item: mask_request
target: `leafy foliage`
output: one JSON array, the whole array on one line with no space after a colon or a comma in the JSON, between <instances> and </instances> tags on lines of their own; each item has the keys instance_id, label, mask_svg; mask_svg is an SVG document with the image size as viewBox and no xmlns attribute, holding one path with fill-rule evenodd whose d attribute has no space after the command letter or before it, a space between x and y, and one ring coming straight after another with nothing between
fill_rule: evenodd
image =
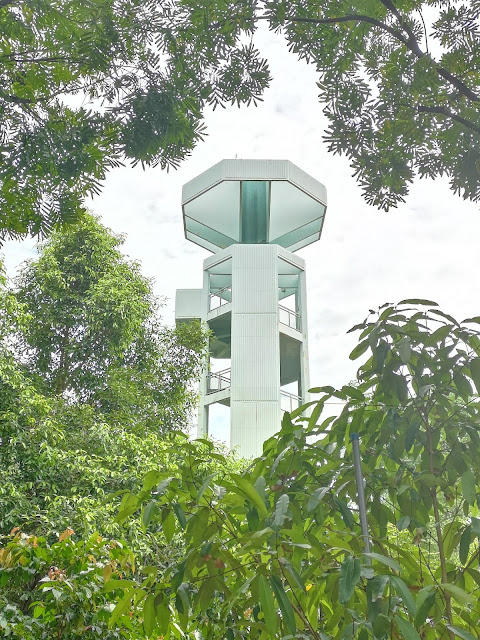
<instances>
[{"instance_id":1,"label":"leafy foliage","mask_svg":"<svg viewBox=\"0 0 480 640\"><path fill-rule=\"evenodd\" d=\"M83 197L99 192L107 171L125 161L163 167L176 167L204 135L201 110L206 103L247 102L255 98L268 81L268 68L253 47L238 42L252 32L250 1L232 9L229 3L192 4L146 0L93 0L88 3L60 0L1 0L0 5L0 144L0 225L2 237L49 233L55 223L75 221L83 210ZM229 26L210 29L208 24L226 21Z\"/></svg>"},{"instance_id":2,"label":"leafy foliage","mask_svg":"<svg viewBox=\"0 0 480 640\"><path fill-rule=\"evenodd\" d=\"M2 275L0 289L0 637L40 640L55 638L144 638L143 617L132 614L121 629L107 627L119 587L142 585L142 564L176 562L182 552L182 541L167 517L161 527L148 527L148 509L143 522L132 521L123 526L115 516L119 503L123 511L130 491L142 492L143 474L177 473L179 465L185 463L184 445L189 435L174 430L180 423L185 429L195 397L190 388L198 374L206 337L200 326L185 326L176 332L160 326L149 284L118 250L123 238L112 235L92 217L85 217L80 224L62 233L55 232L40 253L39 260L28 265L21 281L25 286L19 293L9 290ZM200 480L214 471L222 478L227 467L239 466L205 446L198 451L197 472ZM25 342L22 361L18 355L19 333ZM126 540L132 552L123 543L101 539L97 531L106 537ZM124 613L131 602L124 599L122 606ZM138 565L134 567L132 551L136 554ZM62 340L68 331L72 342ZM73 535L80 536L80 542L73 542ZM111 585L104 593L105 581Z\"/></svg>"},{"instance_id":3,"label":"leafy foliage","mask_svg":"<svg viewBox=\"0 0 480 640\"><path fill-rule=\"evenodd\" d=\"M18 348L29 371L43 380L45 393L54 393L86 402L111 416L115 413L120 421L137 422L143 430L154 427L158 430L185 428L190 411L196 402L196 394L189 388L189 382L198 378L207 338L199 324L191 323L173 330L163 326L158 315L159 303L153 295L149 281L140 274L139 264L126 260L120 250L123 238L104 228L95 218L85 215L77 225L57 232L41 247L38 259L28 262L18 280L17 297L29 319L19 337Z\"/></svg>"},{"instance_id":4,"label":"leafy foliage","mask_svg":"<svg viewBox=\"0 0 480 640\"><path fill-rule=\"evenodd\" d=\"M466 199L478 201L480 197L480 174L478 162L480 151L480 7L477 1L445 3L428 0L417 2L364 0L355 2L307 0L272 2L265 2L271 27L281 30L286 36L290 49L315 66L319 74L320 100L330 124L325 136L330 151L347 155L368 202L385 210L403 200L415 175L434 177L445 175L450 178L451 188Z\"/></svg>"},{"instance_id":5,"label":"leafy foliage","mask_svg":"<svg viewBox=\"0 0 480 640\"><path fill-rule=\"evenodd\" d=\"M176 167L204 135L202 112L207 105L257 103L270 80L268 65L251 42L260 20L267 20L270 28L283 33L291 50L318 68L320 97L330 124L325 137L331 152L347 155L368 202L386 210L402 201L414 176L449 176L452 190L473 201L480 199L479 172L480 129L479 108L480 49L478 1L445 3L427 0L417 3L365 0L355 2L308 0L281 1L167 0L158 3L151 0L93 0L87 4L61 0L0 0L0 24L3 37L0 43L0 221L1 237L49 233L57 222L72 222L82 214L84 197L99 192L107 171L125 162Z\"/></svg>"},{"instance_id":6,"label":"leafy foliage","mask_svg":"<svg viewBox=\"0 0 480 640\"><path fill-rule=\"evenodd\" d=\"M305 407L284 416L281 432L264 444L264 452L242 475L231 474L222 480L210 475L201 484L196 475L196 451L204 442L187 444L188 458L175 477L151 476L141 494L126 494L118 518L127 519L141 506L149 525L164 523L183 534L187 550L181 561L150 568L141 589L132 586L127 596L150 618L153 631L172 638L187 638L195 632L205 638L311 638L317 640L357 638L428 640L479 637L480 608L476 593L480 584L479 548L480 528L479 402L480 380L478 318L460 323L428 301L407 300L397 305L386 305L354 329L361 331L359 345L352 353L352 359L368 352L366 361L359 367L356 386L318 388L311 417L302 417ZM350 441L351 433L360 434L372 551L366 554L357 516L357 493ZM322 410L332 398L345 404L339 416L322 419ZM115 621L126 620L125 611Z\"/></svg>"},{"instance_id":7,"label":"leafy foliage","mask_svg":"<svg viewBox=\"0 0 480 640\"><path fill-rule=\"evenodd\" d=\"M114 605L112 594L105 589L105 584L108 580L130 584L135 566L132 554L120 542L104 540L96 533L86 541L74 542L71 529L67 529L60 534L57 542L50 544L42 537L29 536L15 529L11 534L6 545L0 549L0 636L28 640L57 637L72 638L102 638L106 640L142 637L141 622L134 618L130 621L130 633L107 629L107 623ZM19 591L24 595L20 601L11 596Z\"/></svg>"}]
</instances>

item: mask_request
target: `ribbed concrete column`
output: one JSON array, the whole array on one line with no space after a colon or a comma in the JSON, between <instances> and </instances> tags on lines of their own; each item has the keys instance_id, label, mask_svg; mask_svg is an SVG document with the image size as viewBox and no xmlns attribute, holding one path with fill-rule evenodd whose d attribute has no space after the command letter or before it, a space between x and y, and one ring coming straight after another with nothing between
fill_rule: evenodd
<instances>
[{"instance_id":1,"label":"ribbed concrete column","mask_svg":"<svg viewBox=\"0 0 480 640\"><path fill-rule=\"evenodd\" d=\"M231 426L231 447L236 448L246 457L260 455L264 441L279 430L281 417L279 397L280 364L278 314L277 245L236 245L231 248L233 259L232 290L232 319Z\"/></svg>"}]
</instances>

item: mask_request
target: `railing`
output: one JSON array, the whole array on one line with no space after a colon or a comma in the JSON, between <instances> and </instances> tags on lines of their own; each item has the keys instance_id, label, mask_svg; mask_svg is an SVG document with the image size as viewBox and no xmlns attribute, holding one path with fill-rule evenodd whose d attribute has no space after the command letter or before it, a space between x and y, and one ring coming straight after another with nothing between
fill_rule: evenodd
<instances>
[{"instance_id":1,"label":"railing","mask_svg":"<svg viewBox=\"0 0 480 640\"><path fill-rule=\"evenodd\" d=\"M208 376L207 389L207 393L214 393L225 389L230 388L231 384L230 373L231 375L231 369L226 369L219 372L210 372Z\"/></svg>"},{"instance_id":2,"label":"railing","mask_svg":"<svg viewBox=\"0 0 480 640\"><path fill-rule=\"evenodd\" d=\"M293 411L299 407L301 403L301 398L298 396L285 391L280 391L281 410L289 413Z\"/></svg>"},{"instance_id":3,"label":"railing","mask_svg":"<svg viewBox=\"0 0 480 640\"><path fill-rule=\"evenodd\" d=\"M231 286L228 286L210 293L209 306L209 312L224 305L232 301L232 297L231 290Z\"/></svg>"},{"instance_id":4,"label":"railing","mask_svg":"<svg viewBox=\"0 0 480 640\"><path fill-rule=\"evenodd\" d=\"M286 307L279 305L279 321L283 324L299 331L301 331L301 318L299 314Z\"/></svg>"}]
</instances>

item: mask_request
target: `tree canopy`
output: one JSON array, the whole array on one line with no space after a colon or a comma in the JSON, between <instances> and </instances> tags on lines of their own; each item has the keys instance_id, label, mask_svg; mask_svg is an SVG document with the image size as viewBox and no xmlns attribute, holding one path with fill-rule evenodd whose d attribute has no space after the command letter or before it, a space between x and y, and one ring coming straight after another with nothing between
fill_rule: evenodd
<instances>
[{"instance_id":1,"label":"tree canopy","mask_svg":"<svg viewBox=\"0 0 480 640\"><path fill-rule=\"evenodd\" d=\"M261 20L285 36L289 49L317 67L321 102L330 125L324 136L330 151L347 155L368 202L385 210L403 200L415 175L433 177L447 175L453 190L474 202L480 198L479 154L480 146L480 48L478 0L463 2L364 0L355 3L312 0L241 2L221 0L170 0L159 3L148 0L95 0L85 3L41 0L1 0L0 20L3 36L0 42L0 156L0 225L2 236L47 233L57 221L73 221L82 213L84 197L99 192L107 171L125 161L163 167L177 166L203 136L202 112L206 106L231 102L239 105L260 99L271 80L267 62L251 41Z\"/></svg>"},{"instance_id":2,"label":"tree canopy","mask_svg":"<svg viewBox=\"0 0 480 640\"><path fill-rule=\"evenodd\" d=\"M92 216L84 215L79 223L54 233L39 249L39 257L26 263L17 281L16 300L20 303L25 319L21 332L17 326L17 348L28 371L42 381L46 395L53 393L80 400L110 414L115 411L146 426L148 422L155 421L157 430L185 427L189 412L196 404L196 393L188 384L198 376L203 361L206 337L199 323L191 323L172 330L162 325L159 313L160 303L152 293L150 282L141 275L138 263L127 260L120 250L125 238L106 229Z\"/></svg>"},{"instance_id":3,"label":"tree canopy","mask_svg":"<svg viewBox=\"0 0 480 640\"><path fill-rule=\"evenodd\" d=\"M354 329L360 331L360 340L350 358L364 358L354 385L313 389L320 397L311 403L311 417L304 417L306 406L284 416L281 432L264 443L263 454L242 474L212 475L198 482L195 470L196 450L203 442L187 444L189 460L173 478L159 471L144 480L151 485L150 493L124 495L118 518L125 519L141 506L143 521L153 526L168 522L168 530L182 533L187 550L179 563L146 569L142 587L118 584L118 603L110 618L112 627L134 610L143 609L145 629L170 638L187 638L196 633L207 639L294 638L313 640L381 639L402 640L474 640L479 636L480 536L480 446L479 433L480 351L479 317L460 323L429 301L407 300L397 305L386 305ZM351 434L360 437L371 552L367 552L358 516L358 487L352 459ZM338 416L322 417L327 402L344 404Z\"/></svg>"},{"instance_id":4,"label":"tree canopy","mask_svg":"<svg viewBox=\"0 0 480 640\"><path fill-rule=\"evenodd\" d=\"M39 257L27 264L14 290L0 273L0 637L39 640L51 638L143 638L142 615L133 616L127 628L109 629L106 624L115 605L116 590L107 595L103 589L105 578L140 585L135 562L141 567L152 562L172 562L182 553L182 541L145 528L144 523L133 521L124 526L115 516L124 493L141 491L145 472L157 473L159 467L175 475L185 460L184 443L188 441L188 428L197 393L191 387L197 380L207 337L196 322L176 330L162 326L149 281L140 274L138 265L126 259L119 251L124 237L112 234L91 216L84 216L78 224L63 231L57 230L39 250ZM229 455L225 457L205 447L199 454L198 478L236 466Z\"/></svg>"},{"instance_id":5,"label":"tree canopy","mask_svg":"<svg viewBox=\"0 0 480 640\"><path fill-rule=\"evenodd\" d=\"M427 177L447 176L454 192L474 201L480 200L480 7L478 1L462 2L367 0L359 2L299 0L294 2L265 2L269 24L284 34L291 50L316 67L319 75L319 98L330 124L324 137L331 152L345 154L349 160L368 203L386 209L403 201L414 176Z\"/></svg>"},{"instance_id":6,"label":"tree canopy","mask_svg":"<svg viewBox=\"0 0 480 640\"><path fill-rule=\"evenodd\" d=\"M227 4L216 11L216 19L229 21L229 27L210 35L202 6L195 11L194 22L205 27L199 41L193 41L184 28L182 15L189 16L191 8L172 2L154 2L150 0L93 0L87 3L59 0L0 0L0 7L0 204L0 226L3 236L47 234L57 221L75 221L82 212L84 196L98 193L107 171L125 161L163 167L177 166L203 136L202 109L205 104L223 100L248 101L257 95L268 79L268 69L251 46L237 43L238 38L251 32L247 6L231 20L231 7Z\"/></svg>"}]
</instances>

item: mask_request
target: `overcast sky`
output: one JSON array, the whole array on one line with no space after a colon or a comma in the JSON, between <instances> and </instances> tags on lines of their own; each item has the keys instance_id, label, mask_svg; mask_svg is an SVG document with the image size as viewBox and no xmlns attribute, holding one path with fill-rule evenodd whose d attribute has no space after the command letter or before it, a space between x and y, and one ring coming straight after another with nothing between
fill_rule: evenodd
<instances>
[{"instance_id":1,"label":"overcast sky","mask_svg":"<svg viewBox=\"0 0 480 640\"><path fill-rule=\"evenodd\" d=\"M102 194L86 204L114 231L127 233L125 252L133 259L141 261L144 275L155 279L155 292L168 298L164 311L165 321L173 324L175 289L202 287L202 261L211 254L184 239L180 201L182 185L223 158L288 159L325 185L328 193L328 208L321 240L299 252L307 263L311 385L341 385L354 378L356 367L347 356L357 340L354 335L345 336L347 330L384 302L397 302L406 297L422 297L437 301L443 310L460 319L473 315L480 315L478 285L480 261L480 206L461 200L450 191L446 181L417 180L405 204L387 213L369 207L363 200L346 160L329 154L321 138L325 123L317 97L315 70L288 53L282 37L262 31L255 40L269 60L274 81L258 107L218 109L207 113L206 122L209 134L178 171L167 173L158 169L122 168L110 172ZM21 261L34 254L32 242L10 242L3 248L10 275Z\"/></svg>"}]
</instances>

